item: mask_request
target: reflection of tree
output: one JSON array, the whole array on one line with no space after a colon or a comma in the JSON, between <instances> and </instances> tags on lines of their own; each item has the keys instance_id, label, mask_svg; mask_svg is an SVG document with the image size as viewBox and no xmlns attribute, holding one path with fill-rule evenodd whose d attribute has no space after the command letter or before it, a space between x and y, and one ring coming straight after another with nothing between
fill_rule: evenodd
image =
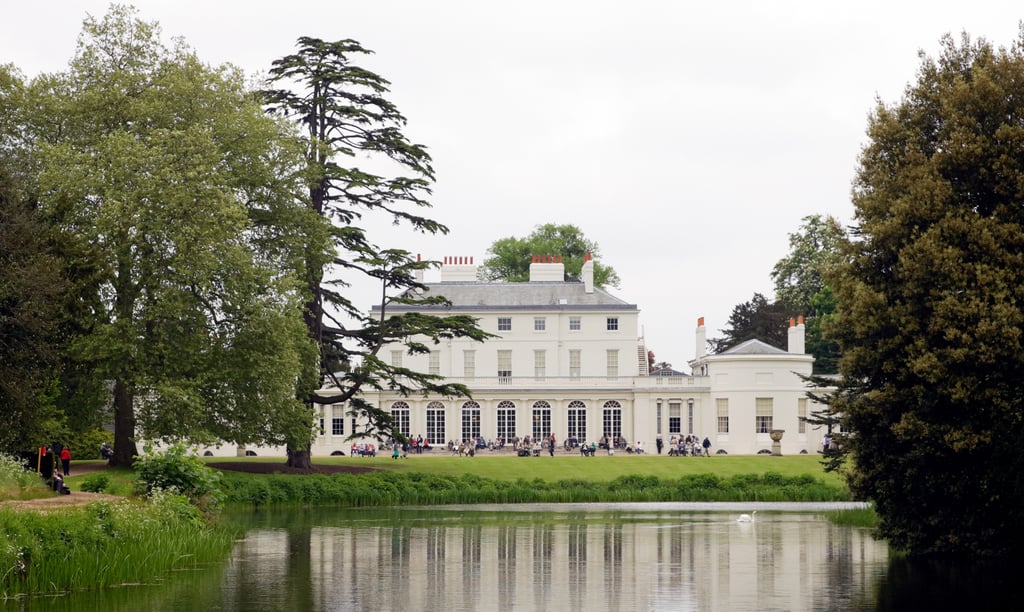
<instances>
[{"instance_id":1,"label":"reflection of tree","mask_svg":"<svg viewBox=\"0 0 1024 612\"><path fill-rule=\"evenodd\" d=\"M571 610L579 610L583 608L586 600L587 586L586 576L587 558L587 525L582 523L571 523L568 529L568 586Z\"/></svg>"},{"instance_id":2,"label":"reflection of tree","mask_svg":"<svg viewBox=\"0 0 1024 612\"><path fill-rule=\"evenodd\" d=\"M619 608L621 594L623 586L623 570L622 563L623 541L623 527L620 523L606 527L603 532L604 540L603 558L604 584L606 601L610 610Z\"/></svg>"},{"instance_id":3,"label":"reflection of tree","mask_svg":"<svg viewBox=\"0 0 1024 612\"><path fill-rule=\"evenodd\" d=\"M504 609L512 609L515 602L516 568L516 527L500 526L498 529L497 546L498 570L498 588L499 608Z\"/></svg>"},{"instance_id":4,"label":"reflection of tree","mask_svg":"<svg viewBox=\"0 0 1024 612\"><path fill-rule=\"evenodd\" d=\"M532 532L533 565L534 605L535 609L541 609L549 597L552 583L553 528L551 524L545 523L533 527Z\"/></svg>"}]
</instances>

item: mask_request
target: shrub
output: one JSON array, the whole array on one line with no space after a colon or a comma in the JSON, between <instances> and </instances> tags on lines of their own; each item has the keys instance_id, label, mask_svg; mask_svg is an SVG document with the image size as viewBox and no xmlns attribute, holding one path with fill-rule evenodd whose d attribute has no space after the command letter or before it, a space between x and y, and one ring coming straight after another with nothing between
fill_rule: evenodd
<instances>
[{"instance_id":1,"label":"shrub","mask_svg":"<svg viewBox=\"0 0 1024 612\"><path fill-rule=\"evenodd\" d=\"M99 493L104 491L110 484L110 478L105 474L94 474L87 477L81 482L79 486L82 491Z\"/></svg>"},{"instance_id":2,"label":"shrub","mask_svg":"<svg viewBox=\"0 0 1024 612\"><path fill-rule=\"evenodd\" d=\"M137 473L136 493L147 495L156 490L174 491L188 498L190 502L204 509L212 509L219 506L222 498L219 473L205 465L198 457L187 454L183 445L176 443L163 452L148 452L137 459L135 468Z\"/></svg>"}]
</instances>

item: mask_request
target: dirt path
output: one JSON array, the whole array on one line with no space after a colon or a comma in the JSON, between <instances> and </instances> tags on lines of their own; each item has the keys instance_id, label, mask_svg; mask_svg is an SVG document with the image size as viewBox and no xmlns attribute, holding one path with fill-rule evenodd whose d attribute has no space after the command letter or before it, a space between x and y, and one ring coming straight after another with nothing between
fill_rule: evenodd
<instances>
[{"instance_id":1,"label":"dirt path","mask_svg":"<svg viewBox=\"0 0 1024 612\"><path fill-rule=\"evenodd\" d=\"M113 501L126 499L122 496L73 490L70 495L55 495L28 500L12 500L0 501L0 508L9 508L18 510L52 512L58 511L63 508L84 506L95 501ZM72 460L71 467L71 476L78 476L102 471L107 469L108 465L101 461L76 463Z\"/></svg>"}]
</instances>

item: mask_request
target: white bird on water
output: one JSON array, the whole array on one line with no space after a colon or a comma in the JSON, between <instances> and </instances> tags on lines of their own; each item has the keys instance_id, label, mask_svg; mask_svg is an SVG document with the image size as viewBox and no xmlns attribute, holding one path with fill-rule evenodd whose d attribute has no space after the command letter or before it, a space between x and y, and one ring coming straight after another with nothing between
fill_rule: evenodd
<instances>
[{"instance_id":1,"label":"white bird on water","mask_svg":"<svg viewBox=\"0 0 1024 612\"><path fill-rule=\"evenodd\" d=\"M754 517L758 511L754 510L751 514L742 514L737 518L737 522L744 523L749 523L754 522Z\"/></svg>"}]
</instances>

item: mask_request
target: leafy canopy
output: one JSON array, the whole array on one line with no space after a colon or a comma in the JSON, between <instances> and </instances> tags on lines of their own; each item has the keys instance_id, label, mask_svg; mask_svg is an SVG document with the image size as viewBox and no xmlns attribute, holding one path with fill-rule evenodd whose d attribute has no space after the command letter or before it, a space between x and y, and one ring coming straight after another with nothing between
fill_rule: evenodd
<instances>
[{"instance_id":1,"label":"leafy canopy","mask_svg":"<svg viewBox=\"0 0 1024 612\"><path fill-rule=\"evenodd\" d=\"M868 125L869 142L862 152L854 190L856 233L833 281L837 302L837 323L832 327L841 350L842 383L831 404L841 414L852 465L850 483L856 494L875 501L881 531L896 547L918 554L1004 555L1024 551L1024 456L1019 447L1024 434L1024 396L1020 379L1024 368L1024 182L1024 29L1011 47L996 49L984 39L944 37L938 58L924 56L916 79L896 104L877 103Z\"/></svg>"},{"instance_id":2,"label":"leafy canopy","mask_svg":"<svg viewBox=\"0 0 1024 612\"><path fill-rule=\"evenodd\" d=\"M525 238L508 237L496 240L488 250L489 255L480 268L479 275L482 280L500 280L512 282L524 282L529 280L529 268L533 256L560 255L564 265L566 281L581 281L581 269L588 253L594 260L594 284L598 287L619 287L620 278L613 268L599 263L600 250L596 242L586 238L581 229L574 225L543 224L538 226Z\"/></svg>"},{"instance_id":3,"label":"leafy canopy","mask_svg":"<svg viewBox=\"0 0 1024 612\"><path fill-rule=\"evenodd\" d=\"M390 388L404 394L422 390L446 396L468 395L466 387L443 383L440 377L397 367L376 356L383 346L392 343L404 344L410 353L424 352L445 338L466 337L482 339L488 335L478 329L473 319L463 316L388 315L388 305L397 302L407 306L443 304L443 300L422 296L418 274L435 262L419 262L409 251L377 245L361 224L365 215L383 215L418 232L447 233L447 227L419 212L427 206L434 174L426 147L410 142L402 132L407 120L387 98L390 82L357 63L371 52L353 40L328 41L302 36L296 52L273 62L263 99L270 111L295 121L304 133L306 193L302 200L309 209L329 222L330 248L306 250L304 280L307 296L304 315L307 332L320 350L319 381L327 390L307 393L302 398L311 405L348 404L350 415L362 418L366 433L383 437L397 436L389 411L369 403L359 390ZM372 282L380 285L380 310L368 314L346 297L343 289L356 282ZM311 429L305 437L289 441L289 465L307 467Z\"/></svg>"}]
</instances>

